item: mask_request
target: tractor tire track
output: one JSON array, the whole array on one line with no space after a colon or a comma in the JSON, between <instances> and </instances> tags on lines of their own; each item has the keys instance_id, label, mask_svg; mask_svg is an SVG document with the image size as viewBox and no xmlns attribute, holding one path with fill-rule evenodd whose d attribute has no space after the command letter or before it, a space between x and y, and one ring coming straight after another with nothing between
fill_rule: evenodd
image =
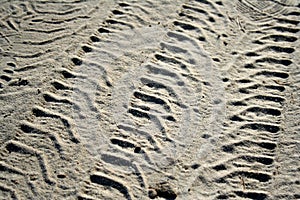
<instances>
[{"instance_id":1,"label":"tractor tire track","mask_svg":"<svg viewBox=\"0 0 300 200\"><path fill-rule=\"evenodd\" d=\"M93 2L85 3L81 1L72 1L63 3L39 1L17 2L13 3L3 1L1 5L1 67L1 108L1 134L1 170L0 174L1 180L1 186L0 195L1 199L52 199L76 197L77 193L74 181L82 180L84 172L81 167L82 162L80 157L72 156L74 149L83 150L78 144L78 140L71 128L70 112L65 112L73 107L73 103L65 95L72 92L72 86L68 85L59 68L70 59L68 54L78 48L77 42L91 33L92 23L94 22L92 13L98 9ZM70 163L70 156L75 159Z\"/></svg>"},{"instance_id":2,"label":"tractor tire track","mask_svg":"<svg viewBox=\"0 0 300 200\"><path fill-rule=\"evenodd\" d=\"M236 1L238 3L232 2L231 6L236 6L237 13L226 13L228 20L239 27L240 38L232 34L226 39L225 46L231 46L230 58L222 68L228 73L223 80L226 85L228 103L226 111L228 119L220 144L221 149L226 155L220 154L217 158L224 157L223 159L212 162L209 167L203 167L198 174L209 173L213 174L211 178L201 175L193 183L200 188L208 188L204 192L209 198L224 199L244 198L251 199L263 199L294 198L295 192L287 193L282 193L272 190L275 185L279 187L277 175L279 166L285 165L278 160L282 146L282 138L285 138L286 132L284 112L287 106L286 102L289 97L290 84L291 78L290 72L298 65L294 61L299 28L297 26L300 20L288 14L296 9L295 2L291 1L280 4L276 2ZM207 187L219 188L213 191ZM236 41L231 45L227 40ZM290 6L284 4L289 2Z\"/></svg>"}]
</instances>

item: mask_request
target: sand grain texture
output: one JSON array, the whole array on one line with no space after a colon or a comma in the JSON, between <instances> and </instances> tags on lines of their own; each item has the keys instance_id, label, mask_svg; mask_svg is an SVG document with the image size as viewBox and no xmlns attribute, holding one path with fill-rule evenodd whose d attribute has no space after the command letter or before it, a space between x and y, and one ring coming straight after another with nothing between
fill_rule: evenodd
<instances>
[{"instance_id":1,"label":"sand grain texture","mask_svg":"<svg viewBox=\"0 0 300 200\"><path fill-rule=\"evenodd\" d=\"M299 73L299 21L300 5L297 0L250 0L142 1L95 0L35 1L2 1L0 5L0 107L0 199L211 199L296 199L300 198L299 175Z\"/></svg>"}]
</instances>

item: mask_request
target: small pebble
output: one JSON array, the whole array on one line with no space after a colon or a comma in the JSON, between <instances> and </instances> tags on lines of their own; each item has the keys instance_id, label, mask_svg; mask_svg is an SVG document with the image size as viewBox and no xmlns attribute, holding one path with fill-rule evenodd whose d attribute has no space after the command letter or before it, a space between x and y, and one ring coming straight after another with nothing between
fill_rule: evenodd
<instances>
[{"instance_id":1,"label":"small pebble","mask_svg":"<svg viewBox=\"0 0 300 200\"><path fill-rule=\"evenodd\" d=\"M156 198L157 197L157 193L155 189L149 189L148 194L148 196L152 199Z\"/></svg>"}]
</instances>

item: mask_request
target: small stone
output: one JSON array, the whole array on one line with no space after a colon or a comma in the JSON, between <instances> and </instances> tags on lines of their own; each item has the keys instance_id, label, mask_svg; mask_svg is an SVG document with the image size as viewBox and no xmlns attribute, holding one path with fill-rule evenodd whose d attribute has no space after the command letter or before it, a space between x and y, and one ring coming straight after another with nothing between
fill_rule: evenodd
<instances>
[{"instance_id":1,"label":"small stone","mask_svg":"<svg viewBox=\"0 0 300 200\"><path fill-rule=\"evenodd\" d=\"M155 189L149 189L148 194L149 198L153 199L157 197L157 193Z\"/></svg>"}]
</instances>

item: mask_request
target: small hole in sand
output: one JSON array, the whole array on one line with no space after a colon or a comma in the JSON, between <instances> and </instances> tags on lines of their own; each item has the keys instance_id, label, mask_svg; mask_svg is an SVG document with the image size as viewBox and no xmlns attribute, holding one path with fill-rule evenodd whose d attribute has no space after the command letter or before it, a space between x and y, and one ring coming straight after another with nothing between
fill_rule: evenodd
<instances>
[{"instance_id":1,"label":"small hole in sand","mask_svg":"<svg viewBox=\"0 0 300 200\"><path fill-rule=\"evenodd\" d=\"M57 177L60 178L66 178L66 175L62 174L58 174Z\"/></svg>"},{"instance_id":2,"label":"small hole in sand","mask_svg":"<svg viewBox=\"0 0 300 200\"><path fill-rule=\"evenodd\" d=\"M141 151L141 147L135 147L134 152L135 153L140 153Z\"/></svg>"}]
</instances>

